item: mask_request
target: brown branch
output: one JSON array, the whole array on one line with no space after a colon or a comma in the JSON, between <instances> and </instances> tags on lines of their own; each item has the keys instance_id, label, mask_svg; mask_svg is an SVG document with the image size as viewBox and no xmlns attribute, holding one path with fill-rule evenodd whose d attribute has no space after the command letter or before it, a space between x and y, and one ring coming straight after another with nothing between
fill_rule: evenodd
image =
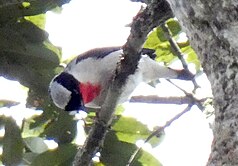
<instances>
[{"instance_id":1,"label":"brown branch","mask_svg":"<svg viewBox=\"0 0 238 166\"><path fill-rule=\"evenodd\" d=\"M199 109L203 111L204 109L204 107L201 103L201 101L197 100L195 96L194 95L194 94L186 92L186 91L171 81L172 80L167 79L165 79L180 90L189 98L190 98L191 101L198 106Z\"/></svg>"},{"instance_id":2,"label":"brown branch","mask_svg":"<svg viewBox=\"0 0 238 166\"><path fill-rule=\"evenodd\" d=\"M160 133L163 132L165 128L170 126L174 121L178 119L184 114L190 110L193 105L193 103L190 103L183 111L178 114L168 121L167 121L165 125L160 127L148 136L146 140L145 139L144 144L150 141L154 136L162 134ZM138 153L142 148L142 146L141 146L139 147L138 147L129 160L127 166L130 166L132 164Z\"/></svg>"},{"instance_id":3,"label":"brown branch","mask_svg":"<svg viewBox=\"0 0 238 166\"><path fill-rule=\"evenodd\" d=\"M189 104L193 102L194 102L195 96L194 99L189 96L185 96L171 97L173 96L167 97L161 97L156 95L152 95L146 96L141 95L139 96L132 96L130 100L130 102L146 103L157 104L176 104L180 105L185 104ZM204 99L196 99L196 102L203 102L207 100L207 98L202 98Z\"/></svg>"},{"instance_id":4,"label":"brown branch","mask_svg":"<svg viewBox=\"0 0 238 166\"><path fill-rule=\"evenodd\" d=\"M169 5L166 0L152 0L152 1L145 9L145 10L137 14L132 23L131 28L131 33L128 38L127 42L123 47L124 55L122 56L121 63L119 64L115 73L115 77L109 89L107 96L103 105L102 106L94 125L90 131L89 135L82 149L78 151L75 157L74 166L86 166L90 164L92 158L99 149L102 144L106 134L108 126L110 126L113 114L119 97L122 91L122 87L123 87L129 75L134 73L137 68L137 65L140 58L139 52L141 51L141 48L146 39L148 33L154 28L173 16L172 12Z\"/></svg>"}]
</instances>

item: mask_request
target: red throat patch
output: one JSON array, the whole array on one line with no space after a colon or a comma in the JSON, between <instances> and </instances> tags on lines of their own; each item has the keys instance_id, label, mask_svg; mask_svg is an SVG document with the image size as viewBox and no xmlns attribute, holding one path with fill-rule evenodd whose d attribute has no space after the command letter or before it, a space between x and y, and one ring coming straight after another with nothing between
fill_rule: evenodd
<instances>
[{"instance_id":1,"label":"red throat patch","mask_svg":"<svg viewBox=\"0 0 238 166\"><path fill-rule=\"evenodd\" d=\"M84 104L86 104L92 101L99 95L101 90L101 86L97 84L95 85L92 84L87 82L88 83L80 83L79 87L83 98Z\"/></svg>"}]
</instances>

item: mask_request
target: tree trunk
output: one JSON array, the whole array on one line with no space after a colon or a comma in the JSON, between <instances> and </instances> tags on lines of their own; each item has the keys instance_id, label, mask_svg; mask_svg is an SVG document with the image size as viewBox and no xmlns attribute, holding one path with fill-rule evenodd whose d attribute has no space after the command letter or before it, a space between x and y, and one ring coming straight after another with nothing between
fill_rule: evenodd
<instances>
[{"instance_id":1,"label":"tree trunk","mask_svg":"<svg viewBox=\"0 0 238 166\"><path fill-rule=\"evenodd\" d=\"M168 0L171 6L175 15L181 23L191 42L191 44L197 53L200 59L205 72L207 75L211 83L214 97L215 117L214 140L212 147L212 151L207 165L212 166L218 166L222 165L229 166L238 165L238 77L237 73L238 69L238 0L219 1L215 0Z\"/></svg>"}]
</instances>

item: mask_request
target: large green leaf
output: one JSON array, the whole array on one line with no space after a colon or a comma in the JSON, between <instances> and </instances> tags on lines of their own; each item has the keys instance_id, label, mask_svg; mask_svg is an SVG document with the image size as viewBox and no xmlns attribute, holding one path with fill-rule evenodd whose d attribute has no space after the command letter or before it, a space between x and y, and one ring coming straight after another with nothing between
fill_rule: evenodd
<instances>
[{"instance_id":1,"label":"large green leaf","mask_svg":"<svg viewBox=\"0 0 238 166\"><path fill-rule=\"evenodd\" d=\"M17 165L21 162L23 153L23 148L24 146L23 141L21 135L21 131L14 120L11 118L7 118L5 124L5 134L3 140L3 154L2 156L3 162L5 165L9 165L13 166Z\"/></svg>"},{"instance_id":2,"label":"large green leaf","mask_svg":"<svg viewBox=\"0 0 238 166\"><path fill-rule=\"evenodd\" d=\"M119 118L113 122L112 129L115 133L117 137L120 141L122 141L135 144L137 140L145 140L147 139L150 134L151 136L152 131L149 130L148 127L135 119L130 117L127 117L119 116ZM161 141L159 138L155 137L154 137L148 142L153 146L158 145Z\"/></svg>"},{"instance_id":3,"label":"large green leaf","mask_svg":"<svg viewBox=\"0 0 238 166\"><path fill-rule=\"evenodd\" d=\"M55 74L54 69L59 65L60 50L58 49L48 42L48 37L47 33L32 23L23 19L22 21L15 23L7 23L4 27L0 27L0 74L9 79L14 79L20 81L20 83L37 92L46 95L48 90L48 85L50 81Z\"/></svg>"},{"instance_id":4,"label":"large green leaf","mask_svg":"<svg viewBox=\"0 0 238 166\"><path fill-rule=\"evenodd\" d=\"M58 117L47 126L45 130L41 135L42 136L46 136L47 138L54 139L57 143L62 144L69 143L75 138L76 134L77 127L76 125L77 121L73 119L74 117L70 115L66 112L65 111L61 111Z\"/></svg>"},{"instance_id":5,"label":"large green leaf","mask_svg":"<svg viewBox=\"0 0 238 166\"><path fill-rule=\"evenodd\" d=\"M43 166L41 165L48 166L64 166L71 165L75 155L77 151L77 147L75 145L69 144L65 144L58 147L58 148L54 150L50 150L45 152L41 154L36 157L35 158L31 164L33 166Z\"/></svg>"},{"instance_id":6,"label":"large green leaf","mask_svg":"<svg viewBox=\"0 0 238 166\"><path fill-rule=\"evenodd\" d=\"M28 21L24 20L16 23L9 23L4 26L0 28L0 42L1 54L6 56L10 56L16 58L15 63L17 64L21 64L25 61L24 65L29 65L32 67L38 67L35 69L40 69L40 66L36 65L40 62L41 68L52 68L58 66L59 62L59 54L60 54L59 50L54 49L54 50L50 49L48 39L48 34L43 30L39 28L35 25Z\"/></svg>"},{"instance_id":7,"label":"large green leaf","mask_svg":"<svg viewBox=\"0 0 238 166\"><path fill-rule=\"evenodd\" d=\"M163 30L159 27L157 28L149 34L147 39L143 47L145 48L154 49L156 54L156 61L162 62L166 62L164 63L168 64L173 61L177 57L173 55L170 44L169 43L165 37Z\"/></svg>"},{"instance_id":8,"label":"large green leaf","mask_svg":"<svg viewBox=\"0 0 238 166\"><path fill-rule=\"evenodd\" d=\"M145 125L133 118L129 117L124 117L122 116L115 121L114 122L112 126L112 130L116 132L116 134L119 139L119 140L132 143L135 143L137 140L145 138L151 133L148 129L146 125Z\"/></svg>"},{"instance_id":9,"label":"large green leaf","mask_svg":"<svg viewBox=\"0 0 238 166\"><path fill-rule=\"evenodd\" d=\"M166 38L164 33L161 27L158 27L156 28L149 34L147 39L144 45L145 48L149 48L153 49L154 47L154 49L160 44L167 41L167 38ZM172 35L172 37L176 37L181 31L181 26L180 26L178 21L173 19L170 19L166 22L168 27L169 28Z\"/></svg>"},{"instance_id":10,"label":"large green leaf","mask_svg":"<svg viewBox=\"0 0 238 166\"><path fill-rule=\"evenodd\" d=\"M106 137L105 141L104 146L101 153L101 159L103 163L107 166L120 166L127 165L127 163L129 160L131 156L137 148L135 144L130 143L122 141L119 141L117 137L113 132L109 132ZM159 166L161 165L158 160L148 153L142 150L141 151L138 155L138 156L135 160L132 165L135 166L141 166L148 165Z\"/></svg>"}]
</instances>

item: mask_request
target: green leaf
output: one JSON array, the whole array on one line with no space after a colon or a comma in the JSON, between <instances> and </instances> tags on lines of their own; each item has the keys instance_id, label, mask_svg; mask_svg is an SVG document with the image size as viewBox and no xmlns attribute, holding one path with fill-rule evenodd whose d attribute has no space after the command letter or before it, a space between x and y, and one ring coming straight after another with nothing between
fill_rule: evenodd
<instances>
[{"instance_id":1,"label":"green leaf","mask_svg":"<svg viewBox=\"0 0 238 166\"><path fill-rule=\"evenodd\" d=\"M101 153L101 159L104 164L107 165L119 166L126 165L130 158L130 157L136 149L136 146L133 144L127 142L119 141L116 136L113 132L108 132L110 133L107 133L104 143L104 146Z\"/></svg>"},{"instance_id":2,"label":"green leaf","mask_svg":"<svg viewBox=\"0 0 238 166\"><path fill-rule=\"evenodd\" d=\"M167 42L165 42L159 45L158 46L156 49L156 61L161 62L163 62L167 65L171 63L171 62L177 58L177 56L173 55L170 44Z\"/></svg>"},{"instance_id":3,"label":"green leaf","mask_svg":"<svg viewBox=\"0 0 238 166\"><path fill-rule=\"evenodd\" d=\"M131 156L137 148L134 144L122 141L119 141L117 137L114 132L109 132L106 137L104 144L104 146L101 153L101 159L103 163L104 164L109 166L113 165L114 166L118 166L127 165L127 163L129 160ZM138 158L134 161L132 165L134 166L151 165L155 166L159 166L161 165L158 161L158 160L154 158L154 157L147 153L142 150L143 151L138 154Z\"/></svg>"},{"instance_id":4,"label":"green leaf","mask_svg":"<svg viewBox=\"0 0 238 166\"><path fill-rule=\"evenodd\" d=\"M181 50L183 54L187 55L187 58L186 59L188 63L192 63L194 64L197 71L200 70L201 66L201 64L197 56L197 55L190 45L189 46L182 48L181 49Z\"/></svg>"},{"instance_id":5,"label":"green leaf","mask_svg":"<svg viewBox=\"0 0 238 166\"><path fill-rule=\"evenodd\" d=\"M77 147L75 145L69 144L65 144L58 147L58 148L54 150L50 150L43 153L39 155L35 158L31 164L33 166L42 166L42 164L45 166L64 166L71 165L75 155L77 151Z\"/></svg>"},{"instance_id":6,"label":"green leaf","mask_svg":"<svg viewBox=\"0 0 238 166\"><path fill-rule=\"evenodd\" d=\"M147 37L147 39L144 44L143 47L145 48L156 49L158 45L162 42L158 37L157 32L157 28L151 32Z\"/></svg>"},{"instance_id":7,"label":"green leaf","mask_svg":"<svg viewBox=\"0 0 238 166\"><path fill-rule=\"evenodd\" d=\"M28 2L22 2L22 6L25 8L29 8L30 7L30 3Z\"/></svg>"},{"instance_id":8,"label":"green leaf","mask_svg":"<svg viewBox=\"0 0 238 166\"><path fill-rule=\"evenodd\" d=\"M10 58L15 58L14 64L23 64L36 69L49 68L53 68L59 65L59 51L55 51L56 49L52 51L49 46L49 42L44 42L48 39L48 34L44 31L40 29L32 23L28 21L24 21L19 23L7 24L2 28L0 28L0 44L1 52L2 56L5 56L10 62Z\"/></svg>"},{"instance_id":9,"label":"green leaf","mask_svg":"<svg viewBox=\"0 0 238 166\"><path fill-rule=\"evenodd\" d=\"M23 17L27 20L28 20L34 24L38 27L42 29L45 29L46 17L46 15L44 14L38 14L40 15L31 16Z\"/></svg>"},{"instance_id":10,"label":"green leaf","mask_svg":"<svg viewBox=\"0 0 238 166\"><path fill-rule=\"evenodd\" d=\"M159 28L157 28L149 34L145 43L143 47L145 48L154 49L157 56L156 57L156 61L163 62L165 62L167 64L171 63L177 57L173 55L170 44L169 43L165 37L164 33L162 29L158 27Z\"/></svg>"},{"instance_id":11,"label":"green leaf","mask_svg":"<svg viewBox=\"0 0 238 166\"><path fill-rule=\"evenodd\" d=\"M145 43L143 47L147 48L156 49L158 46L159 45L163 43L163 42L167 42L167 38L166 38L162 29L163 28L158 27L156 28L149 34ZM169 19L166 23L167 23L169 29L173 37L177 36L181 31L181 27L178 21L173 19Z\"/></svg>"},{"instance_id":12,"label":"green leaf","mask_svg":"<svg viewBox=\"0 0 238 166\"><path fill-rule=\"evenodd\" d=\"M143 47L146 48L154 49L157 56L156 57L156 61L163 62L167 65L168 65L172 62L177 59L177 55L174 55L170 45L165 36L163 30L159 27L155 29L149 34L147 39ZM186 59L188 63L193 63L195 66L197 71L200 70L201 66L200 62L197 57L196 53L194 51L191 47L188 41L182 41L184 42L177 43L180 48L181 53L188 56L187 57ZM178 21L174 19L169 19L166 23L171 33L172 37L176 39L181 32L181 27Z\"/></svg>"},{"instance_id":13,"label":"green leaf","mask_svg":"<svg viewBox=\"0 0 238 166\"><path fill-rule=\"evenodd\" d=\"M122 117L119 117L117 121L114 122L112 128L114 131L127 133L134 134L146 135L150 134L150 132L147 127L147 126L143 124L135 119L130 117L126 117L120 116Z\"/></svg>"},{"instance_id":14,"label":"green leaf","mask_svg":"<svg viewBox=\"0 0 238 166\"><path fill-rule=\"evenodd\" d=\"M162 164L153 156L149 153L143 150L141 150L138 155L138 158L136 158L138 162L142 163L143 166L162 166ZM133 161L132 166L137 166Z\"/></svg>"},{"instance_id":15,"label":"green leaf","mask_svg":"<svg viewBox=\"0 0 238 166\"><path fill-rule=\"evenodd\" d=\"M23 153L23 148L24 146L23 141L21 136L21 132L15 121L11 118L7 118L6 120L5 127L5 134L3 140L3 151L2 160L5 166L6 165L10 165L12 166L17 165L21 162Z\"/></svg>"},{"instance_id":16,"label":"green leaf","mask_svg":"<svg viewBox=\"0 0 238 166\"><path fill-rule=\"evenodd\" d=\"M140 140L144 140L153 132L149 130L146 125L145 125L133 118L129 117L125 117L121 116L121 117L113 122L112 128L116 135L119 140L122 141L130 143L136 143L136 141ZM159 138L155 137L154 137L148 142L151 143L153 145L158 145L161 141Z\"/></svg>"},{"instance_id":17,"label":"green leaf","mask_svg":"<svg viewBox=\"0 0 238 166\"><path fill-rule=\"evenodd\" d=\"M60 113L58 117L47 126L45 130L41 135L41 136L45 136L50 139L54 139L57 143L62 144L69 143L74 139L76 135L77 126L77 121L72 118L74 117L68 114L68 113L64 111L60 111Z\"/></svg>"},{"instance_id":18,"label":"green leaf","mask_svg":"<svg viewBox=\"0 0 238 166\"><path fill-rule=\"evenodd\" d=\"M28 138L24 138L24 141L26 146L31 152L36 153L42 153L48 150L48 146L47 146L42 138L38 137L26 137Z\"/></svg>"},{"instance_id":19,"label":"green leaf","mask_svg":"<svg viewBox=\"0 0 238 166\"><path fill-rule=\"evenodd\" d=\"M0 74L5 76L6 78L18 80L20 83L29 88L32 89L40 94L44 94L44 96L48 94L48 85L54 75L56 74L54 70L59 64L60 50L48 42L48 34L44 31L32 23L23 19L22 21L15 23L9 23L0 28ZM35 81L39 79L41 81Z\"/></svg>"},{"instance_id":20,"label":"green leaf","mask_svg":"<svg viewBox=\"0 0 238 166\"><path fill-rule=\"evenodd\" d=\"M182 30L180 25L178 21L173 18L172 18L167 21L166 22L167 25L173 37L174 37L180 33L181 31Z\"/></svg>"}]
</instances>

